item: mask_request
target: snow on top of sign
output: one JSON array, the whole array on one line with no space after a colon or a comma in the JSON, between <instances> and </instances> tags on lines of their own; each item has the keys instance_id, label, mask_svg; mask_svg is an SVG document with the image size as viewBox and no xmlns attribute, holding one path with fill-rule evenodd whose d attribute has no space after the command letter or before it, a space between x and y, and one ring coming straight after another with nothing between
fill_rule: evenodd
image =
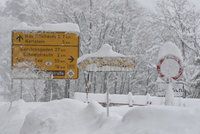
<instances>
[{"instance_id":1,"label":"snow on top of sign","mask_svg":"<svg viewBox=\"0 0 200 134\"><path fill-rule=\"evenodd\" d=\"M105 45L101 45L103 46L96 52L92 54L92 56L97 57L126 57L124 55L116 52L112 50L112 46L111 46L108 44L103 44Z\"/></svg>"},{"instance_id":2,"label":"snow on top of sign","mask_svg":"<svg viewBox=\"0 0 200 134\"><path fill-rule=\"evenodd\" d=\"M78 63L79 63L88 58L93 57L125 57L125 55L118 53L112 50L112 46L109 45L109 44L106 44L102 45L102 46L97 52L89 54L86 54L82 56L78 59Z\"/></svg>"},{"instance_id":3,"label":"snow on top of sign","mask_svg":"<svg viewBox=\"0 0 200 134\"><path fill-rule=\"evenodd\" d=\"M162 59L163 58L168 55L173 55L177 57L182 61L183 61L183 58L180 50L174 43L170 42L165 42L167 43L164 43L162 47L160 49L158 56L158 60Z\"/></svg>"},{"instance_id":4,"label":"snow on top of sign","mask_svg":"<svg viewBox=\"0 0 200 134\"><path fill-rule=\"evenodd\" d=\"M74 23L59 23L55 24L45 23L40 26L36 27L37 26L31 26L24 22L20 23L16 28L15 26L14 30L29 30L44 31L53 31L60 32L58 31L65 32L75 32L80 33L80 30L78 25Z\"/></svg>"}]
</instances>

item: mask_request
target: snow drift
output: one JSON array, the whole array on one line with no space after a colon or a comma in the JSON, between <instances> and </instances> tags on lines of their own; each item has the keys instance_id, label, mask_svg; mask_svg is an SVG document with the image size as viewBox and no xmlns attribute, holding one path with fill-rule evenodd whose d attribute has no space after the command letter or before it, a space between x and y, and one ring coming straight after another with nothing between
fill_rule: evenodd
<instances>
[{"instance_id":1,"label":"snow drift","mask_svg":"<svg viewBox=\"0 0 200 134\"><path fill-rule=\"evenodd\" d=\"M27 115L23 125L21 129L21 134L62 134L66 133L73 134L88 134L93 132L90 132L96 130L97 127L101 125L104 120L103 120L105 117L103 113L103 108L97 103L91 103L86 106L84 103L72 100L66 99L67 100L55 101L46 104L41 107L36 109Z\"/></svg>"},{"instance_id":2,"label":"snow drift","mask_svg":"<svg viewBox=\"0 0 200 134\"><path fill-rule=\"evenodd\" d=\"M0 105L0 134L19 134L21 127L23 124L25 118L27 114L37 107L38 106L42 104L43 103L26 103L22 100L18 100L20 101L16 101L11 104L12 103L1 102Z\"/></svg>"},{"instance_id":3,"label":"snow drift","mask_svg":"<svg viewBox=\"0 0 200 134\"><path fill-rule=\"evenodd\" d=\"M131 108L127 106L115 107L111 107L111 115L108 119L105 113L107 109L104 108L96 102L94 102L87 104L79 101L68 99L54 101L43 103L26 103L22 100L13 103L9 111L9 103L0 103L0 134L134 134L199 134L200 130L200 114L199 116L200 109L193 107L157 106L133 107Z\"/></svg>"},{"instance_id":4,"label":"snow drift","mask_svg":"<svg viewBox=\"0 0 200 134\"><path fill-rule=\"evenodd\" d=\"M191 109L187 108L163 106L155 107L156 106L152 106L148 107L138 107L130 111L123 117L122 121L119 126L118 133L123 133L124 130L126 130L126 134L132 134L133 132L136 134L199 134L200 130L199 126L200 124L200 115L198 114L199 110Z\"/></svg>"}]
</instances>

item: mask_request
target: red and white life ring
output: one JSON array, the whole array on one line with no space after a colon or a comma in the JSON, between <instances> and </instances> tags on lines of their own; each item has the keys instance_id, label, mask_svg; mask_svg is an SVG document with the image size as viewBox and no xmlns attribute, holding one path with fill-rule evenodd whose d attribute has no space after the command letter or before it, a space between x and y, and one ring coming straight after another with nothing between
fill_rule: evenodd
<instances>
[{"instance_id":1,"label":"red and white life ring","mask_svg":"<svg viewBox=\"0 0 200 134\"><path fill-rule=\"evenodd\" d=\"M180 78L183 72L183 68L181 60L177 57L173 55L167 55L165 56L159 60L158 64L157 65L157 71L159 75L159 77L165 81L168 79L170 78L168 78L166 78L165 74L163 74L162 70L161 72L161 67L164 61L168 59L169 59L173 60L177 62L179 66L179 70L178 71L176 75L175 73L175 75L171 77L172 79L176 80Z\"/></svg>"}]
</instances>

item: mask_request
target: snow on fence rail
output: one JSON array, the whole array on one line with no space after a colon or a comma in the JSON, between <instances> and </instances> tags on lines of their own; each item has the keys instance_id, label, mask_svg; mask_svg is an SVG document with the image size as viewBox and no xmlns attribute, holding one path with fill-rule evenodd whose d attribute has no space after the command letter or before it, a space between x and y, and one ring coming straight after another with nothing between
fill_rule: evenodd
<instances>
[{"instance_id":1,"label":"snow on fence rail","mask_svg":"<svg viewBox=\"0 0 200 134\"><path fill-rule=\"evenodd\" d=\"M145 95L132 95L132 93L127 94L129 95L115 94L110 94L110 104L113 105L127 105L131 106L138 105L136 106L154 105L164 105L165 101L165 99L164 97L160 97L150 96L149 94ZM106 94L101 94L97 93L97 94L92 93L88 93L88 101L87 98L87 94L85 93L79 92L75 92L74 97L74 99L81 101L86 102L96 101L102 104L106 104ZM186 98L176 97L175 100L174 105L177 106L200 106L200 99Z\"/></svg>"}]
</instances>

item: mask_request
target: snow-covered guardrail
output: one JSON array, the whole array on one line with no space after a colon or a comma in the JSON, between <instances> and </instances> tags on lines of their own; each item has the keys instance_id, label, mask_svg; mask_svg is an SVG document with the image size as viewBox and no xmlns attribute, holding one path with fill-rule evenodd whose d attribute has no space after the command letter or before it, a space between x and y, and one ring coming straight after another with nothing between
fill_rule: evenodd
<instances>
[{"instance_id":1,"label":"snow-covered guardrail","mask_svg":"<svg viewBox=\"0 0 200 134\"><path fill-rule=\"evenodd\" d=\"M127 105L132 106L136 105L140 106L151 105L164 105L165 101L165 99L164 97L160 97L150 96L149 94L145 95L132 95L132 93L130 93L126 95L118 94L110 94L110 104L113 105ZM74 99L79 100L85 102L97 101L98 102L102 104L106 104L106 94L101 94L97 93L97 94L92 93L88 93L88 95L85 93L79 92L75 92L74 97ZM200 99L186 98L176 97L175 100L174 105L177 106L200 106Z\"/></svg>"},{"instance_id":2,"label":"snow-covered guardrail","mask_svg":"<svg viewBox=\"0 0 200 134\"><path fill-rule=\"evenodd\" d=\"M151 96L149 95L144 96L140 95L137 95L133 96L132 93L127 94L129 95L110 94L110 104L113 105L111 104L120 105L130 105L128 106L139 105L143 106L145 105L153 103L151 101ZM79 92L75 92L74 97L74 99L79 100L85 102L97 101L98 102L102 104L105 104L106 102L106 94L100 94L88 93L88 98L86 93Z\"/></svg>"}]
</instances>

